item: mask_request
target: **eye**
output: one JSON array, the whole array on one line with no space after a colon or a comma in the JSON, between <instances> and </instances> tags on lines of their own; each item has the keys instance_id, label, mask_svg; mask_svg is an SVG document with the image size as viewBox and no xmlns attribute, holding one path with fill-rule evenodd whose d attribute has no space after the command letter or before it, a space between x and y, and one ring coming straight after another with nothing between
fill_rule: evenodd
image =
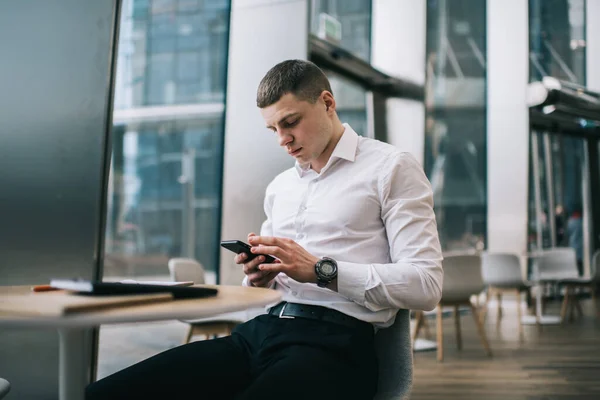
<instances>
[{"instance_id":1,"label":"eye","mask_svg":"<svg viewBox=\"0 0 600 400\"><path fill-rule=\"evenodd\" d=\"M287 121L285 124L286 127L292 127L297 125L300 120L300 118L299 118L297 119L296 119L290 122L291 121Z\"/></svg>"}]
</instances>

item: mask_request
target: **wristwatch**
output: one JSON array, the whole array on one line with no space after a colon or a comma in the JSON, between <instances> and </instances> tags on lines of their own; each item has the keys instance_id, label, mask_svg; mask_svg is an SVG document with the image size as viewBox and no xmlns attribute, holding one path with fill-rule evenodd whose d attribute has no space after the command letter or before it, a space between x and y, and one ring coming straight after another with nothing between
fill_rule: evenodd
<instances>
[{"instance_id":1,"label":"wristwatch","mask_svg":"<svg viewBox=\"0 0 600 400\"><path fill-rule=\"evenodd\" d=\"M317 278L317 285L320 287L325 287L332 281L337 277L338 270L336 261L328 257L322 257L315 265L315 271Z\"/></svg>"}]
</instances>

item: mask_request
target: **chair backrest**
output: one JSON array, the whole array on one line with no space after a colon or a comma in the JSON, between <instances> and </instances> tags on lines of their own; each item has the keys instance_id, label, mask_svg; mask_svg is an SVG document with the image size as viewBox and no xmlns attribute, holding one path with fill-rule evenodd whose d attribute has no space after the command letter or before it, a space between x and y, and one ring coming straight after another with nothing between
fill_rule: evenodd
<instances>
[{"instance_id":1,"label":"chair backrest","mask_svg":"<svg viewBox=\"0 0 600 400\"><path fill-rule=\"evenodd\" d=\"M374 400L393 400L408 399L412 385L413 363L413 356L411 339L410 334L410 319L408 310L402 309L398 311L394 324L387 328L379 330L375 337L375 345L379 363L379 374L378 391Z\"/></svg>"},{"instance_id":2,"label":"chair backrest","mask_svg":"<svg viewBox=\"0 0 600 400\"><path fill-rule=\"evenodd\" d=\"M592 257L590 276L591 274L591 280L595 282L599 282L600 284L600 249L599 249L594 252L594 253Z\"/></svg>"},{"instance_id":3,"label":"chair backrest","mask_svg":"<svg viewBox=\"0 0 600 400\"><path fill-rule=\"evenodd\" d=\"M481 293L485 286L482 278L481 267L481 258L479 254L475 254L449 255L445 254L443 262L444 277L441 302L468 302L471 296Z\"/></svg>"},{"instance_id":4,"label":"chair backrest","mask_svg":"<svg viewBox=\"0 0 600 400\"><path fill-rule=\"evenodd\" d=\"M10 383L4 379L2 378L0 378L0 399L4 398L6 394L10 391Z\"/></svg>"},{"instance_id":5,"label":"chair backrest","mask_svg":"<svg viewBox=\"0 0 600 400\"><path fill-rule=\"evenodd\" d=\"M560 247L562 248L545 249L536 253L533 259L533 279L540 279L555 280L577 278L578 276L578 272L575 249L568 247Z\"/></svg>"},{"instance_id":6,"label":"chair backrest","mask_svg":"<svg viewBox=\"0 0 600 400\"><path fill-rule=\"evenodd\" d=\"M517 255L508 253L495 253L485 252L481 254L481 265L482 277L485 284L498 287L517 287L525 285L521 271L521 266L519 258Z\"/></svg>"},{"instance_id":7,"label":"chair backrest","mask_svg":"<svg viewBox=\"0 0 600 400\"><path fill-rule=\"evenodd\" d=\"M204 269L201 263L193 259L187 258L174 258L169 260L168 265L172 281L192 281L196 284L205 284L205 276Z\"/></svg>"}]
</instances>

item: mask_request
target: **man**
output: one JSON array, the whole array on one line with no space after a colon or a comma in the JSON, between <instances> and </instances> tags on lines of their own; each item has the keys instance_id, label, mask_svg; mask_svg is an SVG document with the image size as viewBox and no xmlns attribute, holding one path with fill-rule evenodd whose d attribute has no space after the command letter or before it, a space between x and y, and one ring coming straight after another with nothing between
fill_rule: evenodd
<instances>
[{"instance_id":1,"label":"man","mask_svg":"<svg viewBox=\"0 0 600 400\"><path fill-rule=\"evenodd\" d=\"M371 399L377 391L377 363L374 347L375 330L392 325L398 309L432 310L440 300L442 284L441 254L432 204L431 188L421 168L413 157L387 144L358 136L349 125L341 123L336 112L336 103L327 78L318 67L307 61L289 60L272 67L258 87L257 104L267 125L283 148L296 160L296 165L275 178L266 190L265 211L267 217L259 236L252 233L247 236L253 253L274 255L276 263L264 264L263 255L247 262L247 255L236 255L235 262L244 266L244 285L274 288L282 292L284 302L270 309L268 313L237 327L230 337L210 341L196 342L167 351L93 384L88 390L88 398L128 398L134 394L146 399Z\"/></svg>"},{"instance_id":2,"label":"man","mask_svg":"<svg viewBox=\"0 0 600 400\"><path fill-rule=\"evenodd\" d=\"M568 237L568 246L575 250L577 267L579 276L583 276L583 231L582 208L579 204L574 204L572 213L567 222L567 227L566 229Z\"/></svg>"}]
</instances>

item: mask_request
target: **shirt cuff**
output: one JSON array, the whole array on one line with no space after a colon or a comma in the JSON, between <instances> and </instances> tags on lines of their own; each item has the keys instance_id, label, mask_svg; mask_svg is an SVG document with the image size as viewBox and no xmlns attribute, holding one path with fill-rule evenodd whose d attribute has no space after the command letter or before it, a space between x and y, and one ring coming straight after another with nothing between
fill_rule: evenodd
<instances>
[{"instance_id":1,"label":"shirt cuff","mask_svg":"<svg viewBox=\"0 0 600 400\"><path fill-rule=\"evenodd\" d=\"M338 266L337 285L338 293L360 305L364 305L365 299L366 286L368 278L369 270L366 265L346 262L337 262Z\"/></svg>"},{"instance_id":2,"label":"shirt cuff","mask_svg":"<svg viewBox=\"0 0 600 400\"><path fill-rule=\"evenodd\" d=\"M242 282L242 286L247 287L256 287L250 283L248 277L249 276L245 276ZM269 284L266 288L270 289L274 288L276 281L275 277Z\"/></svg>"}]
</instances>

